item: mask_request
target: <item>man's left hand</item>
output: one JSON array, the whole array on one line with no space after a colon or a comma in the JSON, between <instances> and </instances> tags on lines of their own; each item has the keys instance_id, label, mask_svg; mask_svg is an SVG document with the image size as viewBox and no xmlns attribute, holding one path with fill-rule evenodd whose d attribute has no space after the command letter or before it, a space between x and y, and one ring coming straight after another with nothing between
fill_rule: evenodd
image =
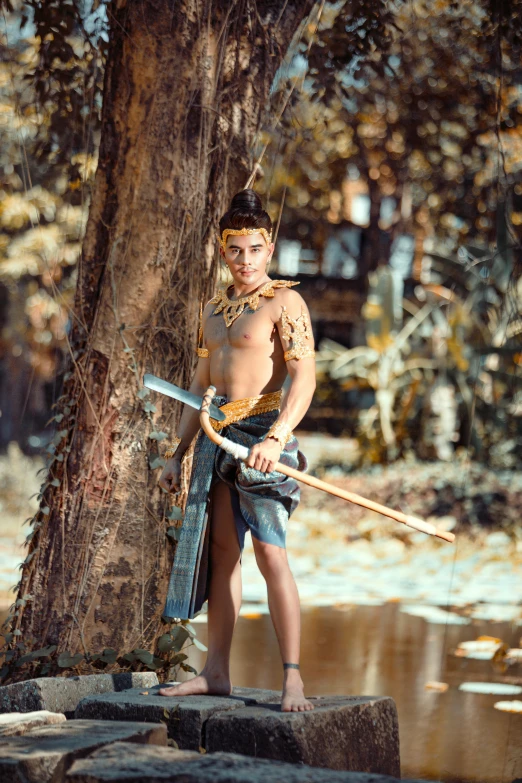
<instances>
[{"instance_id":1,"label":"man's left hand","mask_svg":"<svg viewBox=\"0 0 522 783\"><path fill-rule=\"evenodd\" d=\"M282 450L279 441L270 437L254 445L250 450L249 455L246 461L247 466L252 467L262 472L272 472L276 463L279 459Z\"/></svg>"}]
</instances>

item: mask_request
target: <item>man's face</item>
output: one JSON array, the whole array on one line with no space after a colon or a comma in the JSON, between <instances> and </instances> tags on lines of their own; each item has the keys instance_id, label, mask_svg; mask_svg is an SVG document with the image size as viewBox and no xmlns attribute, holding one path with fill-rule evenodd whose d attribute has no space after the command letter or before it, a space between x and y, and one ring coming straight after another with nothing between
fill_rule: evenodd
<instances>
[{"instance_id":1,"label":"man's face","mask_svg":"<svg viewBox=\"0 0 522 783\"><path fill-rule=\"evenodd\" d=\"M230 271L235 282L245 285L253 284L265 277L267 269L267 263L271 257L274 249L274 242L267 245L261 232L249 235L228 235L227 240L227 247L225 252L220 248L221 254Z\"/></svg>"}]
</instances>

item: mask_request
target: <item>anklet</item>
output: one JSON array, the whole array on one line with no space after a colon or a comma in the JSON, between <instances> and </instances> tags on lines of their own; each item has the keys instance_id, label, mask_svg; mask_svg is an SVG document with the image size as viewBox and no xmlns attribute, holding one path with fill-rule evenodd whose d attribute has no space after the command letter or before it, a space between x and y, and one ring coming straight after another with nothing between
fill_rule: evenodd
<instances>
[{"instance_id":1,"label":"anklet","mask_svg":"<svg viewBox=\"0 0 522 783\"><path fill-rule=\"evenodd\" d=\"M283 668L286 669L293 668L298 669L300 668L299 664L293 663L283 663Z\"/></svg>"}]
</instances>

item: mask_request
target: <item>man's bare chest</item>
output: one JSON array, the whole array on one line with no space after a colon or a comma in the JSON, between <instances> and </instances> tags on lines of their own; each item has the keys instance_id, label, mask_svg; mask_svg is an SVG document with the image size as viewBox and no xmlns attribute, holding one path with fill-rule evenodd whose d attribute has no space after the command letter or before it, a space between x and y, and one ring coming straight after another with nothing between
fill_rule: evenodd
<instances>
[{"instance_id":1,"label":"man's bare chest","mask_svg":"<svg viewBox=\"0 0 522 783\"><path fill-rule=\"evenodd\" d=\"M272 320L269 307L262 305L255 312L247 307L234 321L228 328L226 325L222 313L212 314L208 317L205 326L205 341L207 346L211 351L221 347L246 348L259 348L273 346L274 339L278 339L277 330Z\"/></svg>"}]
</instances>

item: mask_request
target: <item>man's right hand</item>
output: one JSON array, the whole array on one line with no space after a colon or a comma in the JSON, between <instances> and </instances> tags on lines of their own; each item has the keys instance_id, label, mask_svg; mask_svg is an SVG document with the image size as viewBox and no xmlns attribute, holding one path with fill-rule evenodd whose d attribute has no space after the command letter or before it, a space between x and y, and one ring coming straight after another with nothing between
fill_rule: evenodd
<instances>
[{"instance_id":1,"label":"man's right hand","mask_svg":"<svg viewBox=\"0 0 522 783\"><path fill-rule=\"evenodd\" d=\"M158 482L160 487L170 493L174 493L179 492L180 488L181 472L181 460L174 458L168 459Z\"/></svg>"}]
</instances>

